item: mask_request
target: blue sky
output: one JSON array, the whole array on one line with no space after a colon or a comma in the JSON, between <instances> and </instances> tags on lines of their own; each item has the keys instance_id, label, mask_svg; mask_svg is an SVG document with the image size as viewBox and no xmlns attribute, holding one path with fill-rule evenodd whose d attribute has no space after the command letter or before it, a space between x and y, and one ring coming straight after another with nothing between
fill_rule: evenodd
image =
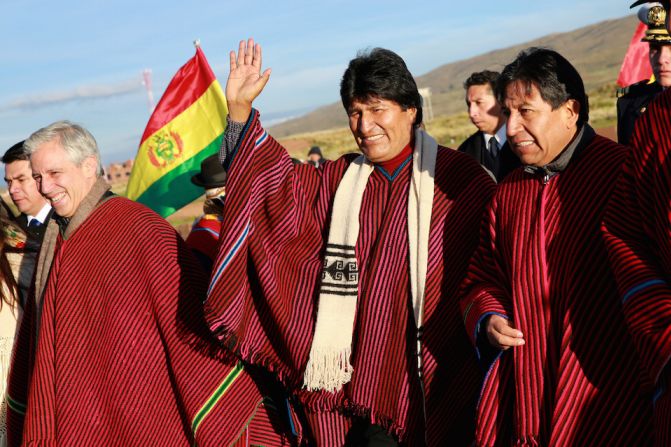
<instances>
[{"instance_id":1,"label":"blue sky","mask_svg":"<svg viewBox=\"0 0 671 447\"><path fill-rule=\"evenodd\" d=\"M383 46L403 56L414 75L422 75L437 66L543 36L630 14L629 3L609 0L520 1L482 0L478 2L430 1L265 1L206 1L194 2L102 0L43 2L27 0L3 0L3 13L0 22L0 151L39 128L61 118L84 124L97 137L104 163L132 158L149 116L146 93L141 83L141 70L152 69L154 95L157 102L174 72L194 54L193 39L198 39L222 85L226 82L229 50L237 48L238 40L252 36L264 46L264 65L273 69L270 82L256 104L266 121L301 113L338 100L338 82L348 62L361 48Z\"/></svg>"}]
</instances>

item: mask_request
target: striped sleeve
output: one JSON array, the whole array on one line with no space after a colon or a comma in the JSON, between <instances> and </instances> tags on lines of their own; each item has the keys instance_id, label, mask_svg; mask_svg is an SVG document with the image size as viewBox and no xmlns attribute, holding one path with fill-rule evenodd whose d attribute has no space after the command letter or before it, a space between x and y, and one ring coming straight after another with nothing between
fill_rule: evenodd
<instances>
[{"instance_id":1,"label":"striped sleeve","mask_svg":"<svg viewBox=\"0 0 671 447\"><path fill-rule=\"evenodd\" d=\"M263 365L283 378L292 377L297 380L309 346L305 332L311 330L313 283L321 264L318 257L322 242L321 227L315 216L315 205L322 179L322 169L316 169L303 165L294 166L287 151L262 128L258 110L253 110L233 149L225 155L225 167L228 173L225 207L217 253L212 272L206 305L208 324L222 344L251 363ZM277 349L278 346L302 347L295 350ZM306 259L312 262L306 266Z\"/></svg>"},{"instance_id":2,"label":"striped sleeve","mask_svg":"<svg viewBox=\"0 0 671 447\"><path fill-rule=\"evenodd\" d=\"M466 277L461 288L461 298L460 302L463 320L469 337L476 348L479 358L481 358L479 343L478 330L485 318L494 314L509 318L510 312L510 306L509 287L500 261L497 256L498 252L496 245L496 196L489 205L481 226L480 243L471 260Z\"/></svg>"},{"instance_id":3,"label":"striped sleeve","mask_svg":"<svg viewBox=\"0 0 671 447\"><path fill-rule=\"evenodd\" d=\"M648 383L657 383L661 373L671 356L671 291L659 259L656 254L657 249L650 226L650 218L645 215L640 198L641 189L655 191L659 172L650 161L655 143L648 141L651 137L637 125L632 142L636 147L629 155L608 207L602 226L602 231L616 279L626 320L647 373L643 380ZM645 128L647 114L638 120Z\"/></svg>"}]
</instances>

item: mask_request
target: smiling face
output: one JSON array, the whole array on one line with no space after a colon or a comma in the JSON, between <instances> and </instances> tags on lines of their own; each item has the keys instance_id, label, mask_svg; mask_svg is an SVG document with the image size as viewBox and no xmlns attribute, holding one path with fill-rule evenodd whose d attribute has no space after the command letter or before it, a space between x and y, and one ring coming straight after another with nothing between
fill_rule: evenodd
<instances>
[{"instance_id":1,"label":"smiling face","mask_svg":"<svg viewBox=\"0 0 671 447\"><path fill-rule=\"evenodd\" d=\"M532 83L529 90L526 84L519 81L512 81L506 88L504 112L508 115L507 122L507 140L513 151L520 159L524 165L543 166L553 161L571 141L577 132L577 122L579 114L579 104L572 98L553 110L552 106L542 98L538 88Z\"/></svg>"},{"instance_id":2,"label":"smiling face","mask_svg":"<svg viewBox=\"0 0 671 447\"><path fill-rule=\"evenodd\" d=\"M5 165L5 179L11 199L21 213L33 216L37 215L47 202L41 195L38 190L35 180L33 178L29 160L16 160Z\"/></svg>"},{"instance_id":3,"label":"smiling face","mask_svg":"<svg viewBox=\"0 0 671 447\"><path fill-rule=\"evenodd\" d=\"M651 42L649 45L649 59L656 81L664 88L671 86L671 45L664 45Z\"/></svg>"},{"instance_id":4,"label":"smiling face","mask_svg":"<svg viewBox=\"0 0 671 447\"><path fill-rule=\"evenodd\" d=\"M94 157L87 157L78 165L71 161L69 154L62 147L57 139L42 144L32 153L30 161L33 177L41 194L47 199L59 216L71 218L96 181L97 161Z\"/></svg>"},{"instance_id":5,"label":"smiling face","mask_svg":"<svg viewBox=\"0 0 671 447\"><path fill-rule=\"evenodd\" d=\"M417 110L413 108L404 109L394 101L373 97L364 101L352 100L348 110L350 129L360 149L371 162L376 163L387 161L399 154L411 141L414 122Z\"/></svg>"},{"instance_id":6,"label":"smiling face","mask_svg":"<svg viewBox=\"0 0 671 447\"><path fill-rule=\"evenodd\" d=\"M503 124L505 119L501 112L501 108L496 100L489 84L482 85L471 85L468 89L466 95L466 102L468 109L469 118L474 125L481 131L487 134L494 135Z\"/></svg>"}]
</instances>

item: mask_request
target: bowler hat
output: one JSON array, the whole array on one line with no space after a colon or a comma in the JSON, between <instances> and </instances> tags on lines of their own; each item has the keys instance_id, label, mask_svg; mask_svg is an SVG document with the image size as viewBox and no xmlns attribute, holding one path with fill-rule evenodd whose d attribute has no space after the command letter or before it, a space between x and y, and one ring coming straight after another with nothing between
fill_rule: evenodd
<instances>
[{"instance_id":1,"label":"bowler hat","mask_svg":"<svg viewBox=\"0 0 671 447\"><path fill-rule=\"evenodd\" d=\"M315 154L321 156L323 155L319 146L312 146L309 150L308 155L312 155Z\"/></svg>"},{"instance_id":2,"label":"bowler hat","mask_svg":"<svg viewBox=\"0 0 671 447\"><path fill-rule=\"evenodd\" d=\"M207 188L213 188L225 186L226 184L227 175L220 162L217 153L208 157L201 162L201 168L200 172L192 177L191 180L195 185Z\"/></svg>"}]
</instances>

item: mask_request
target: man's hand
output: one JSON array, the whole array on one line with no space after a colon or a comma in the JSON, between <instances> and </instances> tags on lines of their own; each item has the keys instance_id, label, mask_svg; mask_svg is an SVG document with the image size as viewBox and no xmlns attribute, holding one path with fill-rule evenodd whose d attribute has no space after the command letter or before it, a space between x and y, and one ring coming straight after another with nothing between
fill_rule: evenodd
<instances>
[{"instance_id":1,"label":"man's hand","mask_svg":"<svg viewBox=\"0 0 671 447\"><path fill-rule=\"evenodd\" d=\"M235 122L246 122L250 115L253 101L262 91L269 79L271 70L267 69L261 74L262 53L261 46L256 44L251 37L247 42L240 41L237 56L234 50L230 52L230 70L225 91L230 117Z\"/></svg>"},{"instance_id":2,"label":"man's hand","mask_svg":"<svg viewBox=\"0 0 671 447\"><path fill-rule=\"evenodd\" d=\"M513 328L510 324L508 320L498 315L492 315L487 319L486 326L486 333L489 343L493 346L499 349L506 350L512 347L525 345L522 332Z\"/></svg>"}]
</instances>

